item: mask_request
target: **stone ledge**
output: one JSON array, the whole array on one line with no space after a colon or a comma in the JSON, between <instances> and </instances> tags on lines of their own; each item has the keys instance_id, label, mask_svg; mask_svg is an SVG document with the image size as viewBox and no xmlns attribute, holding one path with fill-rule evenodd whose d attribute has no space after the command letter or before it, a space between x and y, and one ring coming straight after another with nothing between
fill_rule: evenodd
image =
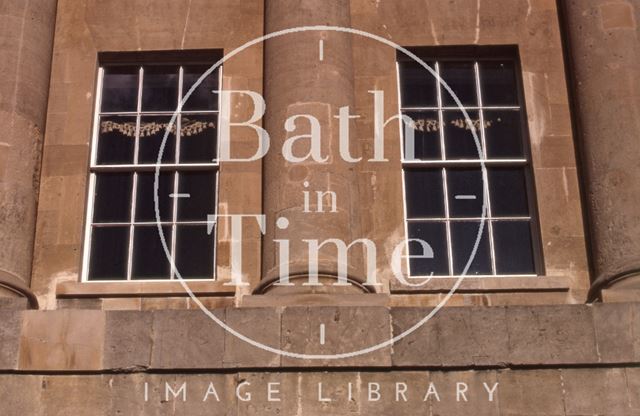
<instances>
[{"instance_id":1,"label":"stone ledge","mask_svg":"<svg viewBox=\"0 0 640 416\"><path fill-rule=\"evenodd\" d=\"M318 359L306 360L259 349L227 332L198 310L106 311L68 309L57 311L1 311L0 334L3 350L0 362L0 371L97 371L122 372L155 370L206 369L210 370L270 368L455 368L500 368L626 365L640 362L640 303L623 304L571 305L499 307L444 307L427 322L389 347L365 354L338 360L319 359L319 355L341 354L370 347L401 335L419 322L433 310L428 308L332 307L227 308L211 310L215 315L244 336L283 351L316 355ZM324 345L321 341L321 325L325 332Z\"/></svg>"},{"instance_id":2,"label":"stone ledge","mask_svg":"<svg viewBox=\"0 0 640 416\"><path fill-rule=\"evenodd\" d=\"M59 283L56 287L56 296L59 298L80 298L84 297L95 298L122 297L148 297L171 296L190 296L179 281L155 282L137 282L133 281L113 282L82 282L68 281ZM226 286L223 281L185 281L191 291L198 296L235 296L235 286Z\"/></svg>"},{"instance_id":3,"label":"stone ledge","mask_svg":"<svg viewBox=\"0 0 640 416\"><path fill-rule=\"evenodd\" d=\"M516 277L491 277L475 278L470 276L464 278L456 290L456 293L492 293L515 292L568 292L570 289L570 282L568 278L561 276ZM396 280L393 280L390 285L391 294L442 293L448 293L460 279L458 278L438 278L434 277L422 286L413 287L404 285ZM419 284L427 280L413 279L409 282L413 284Z\"/></svg>"}]
</instances>

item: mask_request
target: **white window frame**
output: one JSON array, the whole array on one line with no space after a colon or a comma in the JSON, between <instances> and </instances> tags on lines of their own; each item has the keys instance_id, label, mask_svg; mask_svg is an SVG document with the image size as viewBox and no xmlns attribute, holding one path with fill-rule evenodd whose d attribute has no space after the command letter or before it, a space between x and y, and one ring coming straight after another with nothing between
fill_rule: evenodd
<instances>
[{"instance_id":1,"label":"white window frame","mask_svg":"<svg viewBox=\"0 0 640 416\"><path fill-rule=\"evenodd\" d=\"M142 63L132 62L130 66L139 66L137 109L133 112L101 112L102 97L105 69L108 64L101 64L98 69L94 107L92 135L90 145L90 159L84 231L81 278L82 283L142 283L169 282L179 280L172 265L168 279L132 279L134 227L139 226L159 225L157 221L147 222L135 222L135 215L138 172L148 171L155 172L158 164L137 164L140 137L139 136L141 117L148 116L173 116L177 111L142 111L142 98L145 66L163 65L163 61ZM127 258L127 275L125 280L89 280L92 229L95 225L100 226L129 226L129 242ZM129 221L120 223L93 223L94 201L96 174L101 172L132 172L131 209ZM214 213L205 221L177 221L177 211L178 197L173 197L172 220L159 222L162 226L172 226L171 243L172 262L175 267L176 232L178 225L198 225L213 226L212 236L214 240L213 249L213 276L206 278L188 278L184 280L191 282L204 281L208 282L217 280L218 225L217 221L219 197L220 167L220 129L216 127L216 159L210 163L161 163L160 171L167 170L177 172L174 176L174 193L177 189L180 172L191 170L210 170L216 172L214 203ZM97 165L98 140L100 129L100 119L105 116L134 116L136 120L136 129L133 164ZM181 116L192 114L202 115L211 114L218 115L218 125L221 108L221 94L218 93L218 106L216 110L180 110L175 120L176 132L175 161L179 161L181 136L180 131ZM178 99L176 105L177 110L183 98L183 87L184 67L190 64L177 64L179 70ZM223 66L217 67L218 83L218 91L222 90ZM215 218L212 225L211 218Z\"/></svg>"},{"instance_id":2,"label":"white window frame","mask_svg":"<svg viewBox=\"0 0 640 416\"><path fill-rule=\"evenodd\" d=\"M525 157L513 159L491 159L487 157L487 150L484 123L484 110L513 110L524 111L523 106L484 106L483 101L479 65L484 59L471 54L465 61L473 61L478 102L478 106L462 106L466 111L477 111L480 122L478 138L480 139L483 153L482 159L464 160L446 160L446 153L444 127L444 110L460 110L459 106L443 106L442 87L436 80L437 102L435 107L403 107L400 71L400 61L396 61L396 79L398 103L398 123L401 142L402 185L405 244L405 265L409 278L421 280L434 278L458 278L462 275L454 274L453 247L451 233L451 221L480 221L482 217L450 217L450 210L446 168L457 167L479 167L482 161L486 167L498 166L515 167L525 167L532 162L526 157L529 143L524 136L521 138ZM492 274L466 274L465 278L489 278L520 277L532 278L540 276L539 253L535 250L536 240L539 236L539 228L534 213L530 212L528 216L492 216L491 199L487 197L487 209L485 227L489 241L489 245ZM493 222L518 220L529 221L533 250L532 255L536 272L531 274L498 274L496 267L496 254L494 242ZM446 244L448 252L448 275L412 275L409 256L409 222L429 222L444 223L446 232ZM443 193L445 216L434 218L409 218L405 176L406 168L442 168ZM440 160L406 160L405 155L404 124L401 114L412 111L432 111L438 114L441 155ZM447 59L428 59L434 62L433 68L440 80L440 61ZM526 193L528 198L535 198L532 189L527 185ZM483 192L489 196L488 182L483 180ZM519 126L523 131L525 126Z\"/></svg>"}]
</instances>

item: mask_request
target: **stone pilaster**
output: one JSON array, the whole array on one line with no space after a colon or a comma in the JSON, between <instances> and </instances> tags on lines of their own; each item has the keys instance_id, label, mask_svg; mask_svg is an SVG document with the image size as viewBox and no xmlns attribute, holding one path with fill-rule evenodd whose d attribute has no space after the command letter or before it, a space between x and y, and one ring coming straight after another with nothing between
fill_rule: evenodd
<instances>
[{"instance_id":1,"label":"stone pilaster","mask_svg":"<svg viewBox=\"0 0 640 416\"><path fill-rule=\"evenodd\" d=\"M35 227L41 153L48 96L54 30L56 17L56 0L6 0L0 7L0 71L0 124L2 131L0 138L0 239L0 285L25 294L29 290Z\"/></svg>"},{"instance_id":2,"label":"stone pilaster","mask_svg":"<svg viewBox=\"0 0 640 416\"><path fill-rule=\"evenodd\" d=\"M353 164L344 161L339 152L339 123L336 117L341 107L348 106L354 108L351 35L332 31L310 31L284 35L267 41L265 47L265 92L266 106L265 127L271 136L271 149L264 160L264 211L267 217L267 229L263 246L263 282L257 291L308 293L312 291L330 292L338 271L335 249L321 249L319 260L320 281L325 283L323 289L300 285L308 276L308 249L304 239L318 240L339 239L348 244L361 237L356 209L359 202L357 180ZM285 29L313 25L350 26L350 2L346 0L329 1L301 0L270 0L265 3L265 31L269 33ZM285 120L299 114L310 114L318 120L322 138L321 157L328 159L323 164L313 160L292 163L283 157L283 145L288 138L311 133L310 121L303 117L295 119L295 129L285 130ZM290 240L289 274L296 287L271 286L274 280L280 277L278 244L273 239ZM355 247L349 251L348 274L353 283L362 279L362 252L360 247ZM299 139L293 149L293 154L300 157L309 153L310 143L309 139ZM328 193L323 198L324 212L318 214L317 191ZM276 225L278 218L286 218L289 226L284 229ZM362 287L353 286L345 291L362 292ZM332 212L332 197L330 191L335 197L335 212ZM357 150L351 149L352 155L357 158ZM305 207L305 192L310 203Z\"/></svg>"},{"instance_id":3,"label":"stone pilaster","mask_svg":"<svg viewBox=\"0 0 640 416\"><path fill-rule=\"evenodd\" d=\"M589 222L594 273L591 297L596 296L602 288L640 288L640 182L640 70L640 47L638 43L640 7L635 1L583 0L559 1L563 13L575 102L574 112L583 165L585 192Z\"/></svg>"}]
</instances>

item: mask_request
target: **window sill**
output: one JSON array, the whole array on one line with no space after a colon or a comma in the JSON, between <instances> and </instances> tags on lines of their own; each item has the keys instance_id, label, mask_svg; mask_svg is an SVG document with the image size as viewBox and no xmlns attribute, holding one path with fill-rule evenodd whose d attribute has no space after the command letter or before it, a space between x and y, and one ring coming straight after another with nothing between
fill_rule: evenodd
<instances>
[{"instance_id":1,"label":"window sill","mask_svg":"<svg viewBox=\"0 0 640 416\"><path fill-rule=\"evenodd\" d=\"M478 278L469 276L464 279L456 290L456 293L492 293L509 292L513 293L518 292L568 292L570 288L570 282L568 278L559 276L517 277L486 277ZM434 294L450 292L459 279L457 278L433 278L423 286L417 287L410 287L403 284L394 279L391 284L390 289L392 294ZM423 282L420 279L410 279L408 283L417 284Z\"/></svg>"},{"instance_id":2,"label":"window sill","mask_svg":"<svg viewBox=\"0 0 640 416\"><path fill-rule=\"evenodd\" d=\"M61 282L56 287L56 296L59 298L99 298L122 297L154 297L173 296L171 297L189 296L182 284L178 281L156 282ZM186 283L195 296L234 296L235 292L235 286L225 286L223 281L192 281Z\"/></svg>"}]
</instances>

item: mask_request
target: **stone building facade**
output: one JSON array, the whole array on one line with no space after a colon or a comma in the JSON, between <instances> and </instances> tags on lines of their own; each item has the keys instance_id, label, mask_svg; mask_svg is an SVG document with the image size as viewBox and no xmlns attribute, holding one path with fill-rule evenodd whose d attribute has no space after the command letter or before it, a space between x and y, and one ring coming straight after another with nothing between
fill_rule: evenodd
<instances>
[{"instance_id":1,"label":"stone building facade","mask_svg":"<svg viewBox=\"0 0 640 416\"><path fill-rule=\"evenodd\" d=\"M0 4L1 42L0 120L4 130L0 143L0 412L9 415L184 414L577 415L640 415L640 199L640 147L637 142L640 62L640 6L633 0L5 0ZM231 157L249 159L256 153L258 126L270 133L270 149L262 158L241 162L213 158L186 162L191 144L213 126L219 139L224 121L241 124L255 116L257 98L237 93L208 105L195 86L192 108L186 100L174 122L169 120L196 77L224 56L224 62L202 85L221 91L253 91L264 97L267 112L251 127L233 127ZM158 191L156 210L140 196L153 177L160 147L176 158L161 170L174 179L164 236L182 274L211 275L181 282L173 266L167 269L157 241L141 239L162 213L162 193ZM312 273L305 239L367 239L378 249L371 268L367 251L354 249L344 265L346 285L335 285L342 268L336 251L319 252L316 287L304 284ZM188 217L179 193L188 189L193 202L200 195L179 178L215 177L214 219ZM431 260L396 261L394 250L426 224L443 237ZM314 121L299 114L312 114L322 138L318 150L327 161L290 161L283 154L295 134L309 134ZM418 113L416 159L407 158L401 119L386 120L401 113ZM477 195L453 195L458 174L485 171ZM478 158L452 156L469 144L451 145L448 139L476 131ZM266 215L264 225L249 220L236 236L230 215ZM422 58L458 94L455 100L428 71L407 57ZM414 174L439 178L414 198ZM487 204L471 217L456 213L465 200ZM169 89L178 99L170 110L159 104ZM127 220L114 220L119 204L125 193ZM195 260L203 248L212 257L208 265ZM515 155L501 139L517 136ZM291 149L297 156L308 151L300 139ZM162 146L150 142L159 139L155 124L167 135ZM283 263L291 275L289 285L282 284ZM468 191L474 179L466 176L459 190ZM143 206L155 215L145 221L139 218ZM148 162L142 162L146 145L155 150ZM461 223L479 225L466 237ZM184 230L210 230L211 239ZM340 146L345 129L351 133L346 149ZM353 118L337 119L345 105ZM284 240L290 241L288 258L282 258ZM422 266L433 278L413 272ZM106 187L105 178L122 178ZM377 284L367 279L374 268Z\"/></svg>"}]
</instances>

